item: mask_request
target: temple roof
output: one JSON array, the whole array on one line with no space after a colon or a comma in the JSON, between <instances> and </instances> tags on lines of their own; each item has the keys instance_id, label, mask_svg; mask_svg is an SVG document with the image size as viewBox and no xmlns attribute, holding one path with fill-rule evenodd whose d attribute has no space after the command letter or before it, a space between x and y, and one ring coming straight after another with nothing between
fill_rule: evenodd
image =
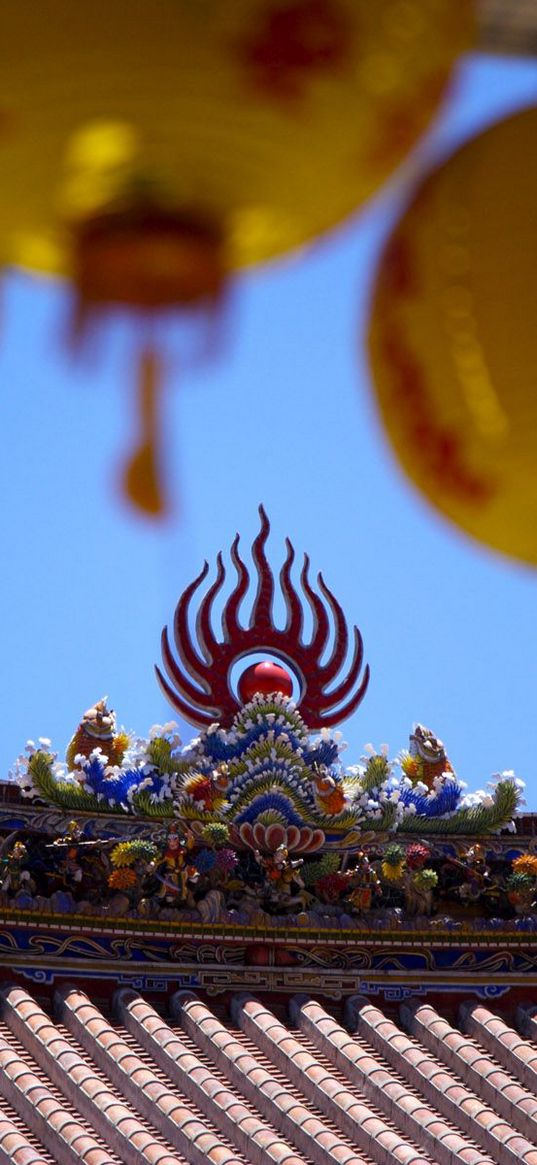
<instances>
[{"instance_id":1,"label":"temple roof","mask_svg":"<svg viewBox=\"0 0 537 1165\"><path fill-rule=\"evenodd\" d=\"M47 738L29 742L13 771L18 785L0 785L0 1016L0 1162L102 1165L489 1165L537 1165L537 1026L531 1012L537 979L537 891L536 818L521 815L522 785L511 771L496 774L488 788L467 794L439 737L422 724L413 725L408 747L391 760L384 744L345 768L340 733L331 732L364 699L369 677L358 627L351 628L320 574L314 588L305 557L298 590L292 578L294 551L289 542L279 580L286 626L274 622L275 579L265 553L270 524L261 509L261 527L251 549L256 586L249 617L238 614L252 581L235 539L230 556L236 579L224 603L227 571L219 554L215 580L199 600L196 619L191 606L209 571L207 564L180 597L170 629L163 632L160 683L173 707L201 731L188 745L181 745L173 723L153 726L145 740L119 729L104 697L85 711L60 761ZM242 671L235 684L233 670L259 651L271 657ZM218 631L211 612L216 599L221 607ZM502 997L502 1016L487 1010Z\"/></svg>"},{"instance_id":2,"label":"temple roof","mask_svg":"<svg viewBox=\"0 0 537 1165\"><path fill-rule=\"evenodd\" d=\"M475 1000L460 1006L456 1026L427 1003L414 1002L390 1014L365 998L355 995L336 1016L311 998L295 997L286 1010L274 999L270 1005L251 995L235 996L229 1011L189 992L176 993L165 1016L130 987L118 990L111 1010L102 1010L77 987L63 987L49 1013L22 986L3 987L0 1033L0 1159L27 1165L84 1161L87 1165L212 1163L216 1165L327 1165L432 1165L537 1165L537 1023L530 1008L518 1007L516 1029Z\"/></svg>"}]
</instances>

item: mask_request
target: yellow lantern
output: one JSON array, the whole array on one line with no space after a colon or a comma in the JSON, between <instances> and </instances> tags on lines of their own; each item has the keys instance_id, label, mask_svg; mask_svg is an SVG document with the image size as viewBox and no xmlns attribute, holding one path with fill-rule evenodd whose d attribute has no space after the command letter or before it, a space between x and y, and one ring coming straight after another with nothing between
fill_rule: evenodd
<instances>
[{"instance_id":1,"label":"yellow lantern","mask_svg":"<svg viewBox=\"0 0 537 1165\"><path fill-rule=\"evenodd\" d=\"M468 143L423 183L386 246L377 279L370 328L370 352L375 389L384 424L397 455L408 475L434 505L471 535L504 553L537 564L537 330L534 310L537 288L537 108L531 108L507 119Z\"/></svg>"},{"instance_id":2,"label":"yellow lantern","mask_svg":"<svg viewBox=\"0 0 537 1165\"><path fill-rule=\"evenodd\" d=\"M0 47L0 262L68 278L75 289L74 335L85 333L92 318L116 304L144 318L164 309L213 311L221 301L230 271L274 257L307 241L337 223L359 206L396 166L426 126L442 96L454 58L469 43L470 5L444 0L279 0L40 0L18 0L3 11ZM163 506L154 449L157 433L158 356L150 340L141 346L139 385L141 443L126 473L127 490L148 510L159 513Z\"/></svg>"}]
</instances>

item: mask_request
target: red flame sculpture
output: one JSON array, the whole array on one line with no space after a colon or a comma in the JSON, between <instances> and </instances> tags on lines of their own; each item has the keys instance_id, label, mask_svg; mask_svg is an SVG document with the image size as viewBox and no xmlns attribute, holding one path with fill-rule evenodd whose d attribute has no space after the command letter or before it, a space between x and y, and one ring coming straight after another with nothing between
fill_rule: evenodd
<instances>
[{"instance_id":1,"label":"red flame sculpture","mask_svg":"<svg viewBox=\"0 0 537 1165\"><path fill-rule=\"evenodd\" d=\"M208 562L179 599L174 616L173 637L180 663L172 655L167 626L162 632L162 658L168 680L156 666L157 678L164 693L176 711L196 727L205 727L217 720L227 727L241 706L230 688L231 669L238 660L254 653L265 651L289 664L299 682L300 692L297 707L308 727L315 730L335 725L351 714L363 700L369 681L369 666L365 667L362 679L357 688L363 657L362 637L357 627L353 627L354 651L347 673L334 688L326 689L337 679L347 654L349 639L348 627L341 607L319 573L318 578L319 595L309 581L309 557L305 555L300 580L301 586L313 616L313 628L310 643L303 642L304 606L291 578L295 552L290 540L286 540L287 555L279 576L287 613L284 629L275 628L273 616L274 577L265 554L270 525L264 509L260 506L261 529L252 546L252 557L257 571L258 583L248 626L242 627L238 620L239 609L250 584L250 575L239 554L239 534L235 538L231 550L231 558L237 573L237 582L221 613L222 637L220 642L214 634L211 617L214 601L224 585L226 574L221 553L217 554L217 577L201 601L196 620L197 652L189 627L188 616L192 597L208 574ZM330 614L335 628L329 659L322 665L320 659L328 644L331 629Z\"/></svg>"}]
</instances>

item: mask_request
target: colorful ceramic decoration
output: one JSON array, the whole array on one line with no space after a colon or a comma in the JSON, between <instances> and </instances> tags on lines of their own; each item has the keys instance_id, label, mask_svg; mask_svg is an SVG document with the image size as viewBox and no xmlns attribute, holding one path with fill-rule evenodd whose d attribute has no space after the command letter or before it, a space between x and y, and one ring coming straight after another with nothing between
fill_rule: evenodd
<instances>
[{"instance_id":1,"label":"colorful ceramic decoration","mask_svg":"<svg viewBox=\"0 0 537 1165\"><path fill-rule=\"evenodd\" d=\"M287 612L286 628L276 629L273 619L274 575L265 553L270 526L261 507L261 529L252 546L253 581L240 555L237 535L230 554L238 577L220 611L222 635L216 636L211 615L228 577L220 554L215 579L198 602L195 642L191 632L193 599L209 567L185 590L175 613L173 639L178 659L172 656L167 629L162 640L164 664L171 683L156 671L173 704L201 730L183 747L173 724L154 726L146 740L117 732L115 715L101 699L85 713L60 763L46 738L29 744L13 770L23 798L44 808L38 827L23 828L24 810L19 800L6 844L12 846L4 861L0 846L0 908L142 919L151 924L240 926L252 930L293 926L300 929L427 928L431 916L445 911L442 925L454 926L457 911L504 930L537 926L537 858L518 842L489 836L514 829L524 787L510 771L497 775L488 789L467 794L435 732L417 723L410 734L409 748L390 761L386 745L378 751L369 744L358 764L344 767L340 734L331 730L363 700L370 674L366 668L360 680L362 645L360 633L354 628L354 659L345 667L349 629L340 606L319 574L317 591L310 582L308 558L303 561L299 592L293 579L294 549L289 541L279 581ZM302 635L305 603L314 618L307 643ZM261 650L276 658L249 664L248 656ZM63 819L67 821L52 841L43 840ZM236 683L232 674L242 660L245 669ZM292 676L298 690L296 702L291 696Z\"/></svg>"},{"instance_id":2,"label":"colorful ceramic decoration","mask_svg":"<svg viewBox=\"0 0 537 1165\"><path fill-rule=\"evenodd\" d=\"M213 0L200 4L185 0L116 0L44 1L37 12L30 0L21 0L4 12L0 48L1 101L0 116L0 262L67 278L74 289L73 340L82 337L96 320L118 307L134 315L138 352L138 442L125 470L124 485L133 502L151 514L165 509L160 479L159 410L162 370L151 321L155 313L201 313L209 325L225 294L228 277L236 268L272 258L312 239L353 212L396 167L430 121L445 90L454 59L470 43L472 7L443 0L378 0L374 5L362 0Z\"/></svg>"},{"instance_id":3,"label":"colorful ceramic decoration","mask_svg":"<svg viewBox=\"0 0 537 1165\"><path fill-rule=\"evenodd\" d=\"M148 741L116 734L115 717L102 700L86 713L68 749L66 764L58 763L47 741L31 746L17 766L17 776L24 793L78 811L102 811L154 819L174 818L191 846L202 846L207 871L216 863L213 853L229 843L232 851L267 854L361 853L366 839L413 834L491 833L509 826L520 805L521 787L511 772L499 775L490 790L466 795L441 742L428 728L418 724L411 733L409 750L390 762L386 751L370 748L360 764L345 768L341 762L342 743L330 730L360 705L370 680L367 666L360 680L363 653L360 632L354 627L354 655L345 667L349 636L343 611L319 574L317 592L311 584L307 556L300 575L302 599L291 576L295 553L289 540L279 582L288 615L284 629L277 629L273 619L274 577L265 553L270 524L261 506L261 529L251 548L257 584L249 619L239 618L252 580L240 555L238 535L230 552L238 578L221 611L222 636L215 636L212 609L227 580L223 557L218 555L216 578L198 603L195 644L190 631L192 599L208 572L207 564L178 602L173 625L173 639L178 659L172 654L167 628L161 639L166 678L157 667L158 680L175 709L202 730L189 746L182 747L173 725L154 729ZM396 845L383 856L384 878L399 883L406 867L404 849ZM290 671L272 660L246 667L234 693L231 673L237 663L262 650L286 663ZM412 851L407 891L411 896L432 889L420 875L419 844ZM314 619L309 643L303 639L304 597ZM299 689L296 703L289 694L292 673ZM189 893L184 872L181 894ZM256 676L261 690L250 690ZM323 868L320 878L337 871Z\"/></svg>"},{"instance_id":4,"label":"colorful ceramic decoration","mask_svg":"<svg viewBox=\"0 0 537 1165\"><path fill-rule=\"evenodd\" d=\"M443 837L417 842L401 837L395 842L381 834L364 836L364 846L354 853L292 851L282 842L268 850L234 845L227 826L214 823L197 836L180 821L170 821L166 829L130 818L131 832L120 840L109 830L115 819L84 814L55 835L50 811L32 815L24 826L24 806L17 804L18 827L4 838L0 867L0 910L34 917L36 922L44 921L52 951L61 914L72 915L76 926L88 915L112 926L120 916L138 927L141 919L158 934L161 928L190 932L190 940L204 935L199 928L208 923L226 928L243 939L261 929L269 940L271 929L289 942L289 928L298 929L307 941L314 933L333 930L351 944L367 931L404 935L435 931L468 935L477 931L489 946L493 931L498 936L537 929L537 864L532 838L489 839L485 844ZM223 937L221 930L205 938ZM292 940L295 951L299 935Z\"/></svg>"},{"instance_id":5,"label":"colorful ceramic decoration","mask_svg":"<svg viewBox=\"0 0 537 1165\"><path fill-rule=\"evenodd\" d=\"M80 763L83 758L88 758L96 747L100 747L106 753L109 763L114 765L121 764L129 741L128 735L124 733L117 733L115 713L107 708L107 698L103 697L91 708L86 711L68 746L66 754L66 762L71 769L80 769Z\"/></svg>"},{"instance_id":6,"label":"colorful ceramic decoration","mask_svg":"<svg viewBox=\"0 0 537 1165\"><path fill-rule=\"evenodd\" d=\"M404 754L401 762L404 773L413 783L422 782L429 790L434 787L434 782L436 778L453 771L451 764L447 757L443 743L430 730L417 723L410 737L410 743L408 753Z\"/></svg>"},{"instance_id":7,"label":"colorful ceramic decoration","mask_svg":"<svg viewBox=\"0 0 537 1165\"><path fill-rule=\"evenodd\" d=\"M535 486L535 461L537 445L537 397L535 391L537 338L532 309L536 293L537 109L533 107L505 120L469 142L422 184L387 245L377 277L370 329L370 353L375 392L386 429L400 462L411 479L435 506L472 536L494 548L529 563L537 564L537 492Z\"/></svg>"}]
</instances>

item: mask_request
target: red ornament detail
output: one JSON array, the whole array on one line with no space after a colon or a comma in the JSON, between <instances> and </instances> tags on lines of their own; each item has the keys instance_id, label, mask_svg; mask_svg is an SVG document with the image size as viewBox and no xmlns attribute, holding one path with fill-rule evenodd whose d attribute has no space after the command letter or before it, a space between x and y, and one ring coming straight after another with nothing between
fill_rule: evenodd
<instances>
[{"instance_id":1,"label":"red ornament detail","mask_svg":"<svg viewBox=\"0 0 537 1165\"><path fill-rule=\"evenodd\" d=\"M196 623L197 647L193 642L189 616L191 598L208 574L207 561L198 577L186 588L176 607L173 628L173 638L179 660L173 656L167 627L162 632L162 657L167 679L157 666L156 673L160 686L177 713L198 727L208 726L216 720L227 726L241 707L230 686L231 670L238 660L254 653L265 652L289 664L300 685L297 708L311 730L330 727L342 721L356 709L364 697L369 681L369 669L367 665L359 683L363 654L362 638L357 627L353 628L354 649L346 675L340 676L349 645L349 630L341 607L319 573L317 594L309 580L309 559L305 555L300 582L314 622L309 644L303 640L304 608L291 577L295 551L287 539L287 555L280 573L280 585L287 613L284 629L275 628L273 617L274 578L265 554L270 525L264 510L260 507L261 529L252 546L252 556L258 576L258 584L248 626L242 626L238 620L238 612L250 584L249 573L239 554L239 535L232 544L231 557L237 573L237 581L224 606L221 617L222 637L219 642L211 625L213 605L225 582L226 573L221 554L217 558L217 577L200 602ZM327 662L320 663L331 639Z\"/></svg>"},{"instance_id":2,"label":"red ornament detail","mask_svg":"<svg viewBox=\"0 0 537 1165\"><path fill-rule=\"evenodd\" d=\"M369 668L365 669L358 688L363 652L362 638L358 627L354 627L354 652L346 676L336 683L347 653L349 635L344 613L320 573L317 579L320 595L314 591L309 579L310 559L305 555L300 581L312 614L313 626L310 644L303 641L304 608L291 578L291 567L296 553L287 538L287 556L280 572L280 582L288 619L283 629L275 627L273 616L274 578L264 552L270 530L268 517L260 505L261 529L251 549L257 575L257 590L248 626L242 627L237 616L249 585L249 574L239 554L239 534L235 538L230 555L238 577L221 615L222 639L215 638L211 617L214 600L224 585L226 570L220 554L217 559L217 576L199 605L196 627L199 651L193 644L189 618L190 600L210 571L207 564L178 600L174 622L174 639L180 664L172 653L167 626L162 632L162 659L168 679L156 668L158 682L176 712L201 729L217 720L227 726L241 707L228 684L233 665L242 658L263 650L289 664L302 689L296 706L310 728L330 728L351 714L365 696L369 679ZM333 625L332 646L325 663L320 663L331 637L331 615Z\"/></svg>"},{"instance_id":3,"label":"red ornament detail","mask_svg":"<svg viewBox=\"0 0 537 1165\"><path fill-rule=\"evenodd\" d=\"M246 704L258 693L268 695L278 693L288 697L292 695L293 688L292 679L288 671L279 665L271 661L266 661L253 665L244 671L238 683L238 690L241 701Z\"/></svg>"}]
</instances>

